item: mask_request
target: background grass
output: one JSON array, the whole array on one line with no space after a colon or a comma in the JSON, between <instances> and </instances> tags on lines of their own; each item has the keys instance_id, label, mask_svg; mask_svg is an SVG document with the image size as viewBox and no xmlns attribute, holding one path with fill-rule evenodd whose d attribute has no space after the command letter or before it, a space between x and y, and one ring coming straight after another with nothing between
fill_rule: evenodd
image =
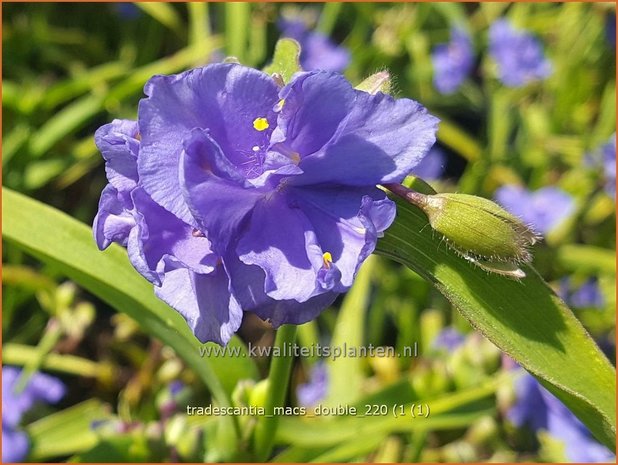
<instances>
[{"instance_id":1,"label":"background grass","mask_svg":"<svg viewBox=\"0 0 618 465\"><path fill-rule=\"evenodd\" d=\"M175 73L232 55L248 66L262 67L268 63L280 34L276 24L281 15L301 13L312 20L316 28L350 50L353 59L345 74L355 84L377 70L390 70L396 96L418 99L442 120L437 143L448 155L445 175L432 185L438 190L470 193L491 198L498 186L517 182L533 189L555 184L575 198L577 211L535 248L535 266L557 290L560 279L568 275L576 285L597 276L604 299L603 308L577 309L577 315L615 364L615 199L603 192L604 172L586 166L583 159L615 133L615 49L607 37L607 23L615 19L614 4L546 4L356 3L316 5L255 3L205 4L14 4L3 4L3 134L2 151L3 185L53 206L90 225L106 178L92 137L96 128L114 118L135 118L144 82L153 75ZM226 448L218 418L184 415L184 405L209 405L212 395L186 360L124 314L115 314L107 304L64 278L57 269L30 258L10 244L3 243L3 362L51 371L65 381L70 391L58 406L36 410L25 421L32 439L31 460L42 460L252 460L245 443ZM442 296L414 272L375 256L354 294L339 300L315 321L299 327L299 342L305 345L345 340L350 321L359 322L354 334L360 344L401 348L417 343L419 358L362 358L344 365L349 382L331 402L394 404L417 399L434 399L435 421L404 426L385 419L378 434L352 422L343 429L314 431L290 418L277 439L276 460L475 461L562 460L562 451L552 441L512 427L503 416L512 401L512 380L504 377L499 350L473 330ZM542 42L555 70L549 79L518 89L505 89L495 77L495 66L487 55L487 30L494 19L505 15L516 25L532 31ZM441 96L432 85L431 49L448 40L452 24L462 24L471 31L477 58L474 72L457 93ZM222 378L237 405L257 401L268 360L258 357L252 367ZM266 324L248 315L239 334L243 341L263 345L272 344L273 332ZM466 343L451 354L432 349L433 338L448 325L467 335ZM309 378L316 359L296 359L289 397L290 406L296 404L295 388ZM250 419L238 420L242 440L252 429ZM180 379L185 387L173 396L169 385Z\"/></svg>"}]
</instances>

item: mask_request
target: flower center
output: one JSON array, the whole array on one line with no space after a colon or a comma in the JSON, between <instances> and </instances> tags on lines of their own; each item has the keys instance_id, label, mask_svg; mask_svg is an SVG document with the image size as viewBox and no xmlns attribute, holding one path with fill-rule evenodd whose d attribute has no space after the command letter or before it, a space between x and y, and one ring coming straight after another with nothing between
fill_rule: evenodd
<instances>
[{"instance_id":1,"label":"flower center","mask_svg":"<svg viewBox=\"0 0 618 465\"><path fill-rule=\"evenodd\" d=\"M330 252L326 252L324 253L323 254L323 262L324 266L326 269L330 269L332 262L332 256Z\"/></svg>"}]
</instances>

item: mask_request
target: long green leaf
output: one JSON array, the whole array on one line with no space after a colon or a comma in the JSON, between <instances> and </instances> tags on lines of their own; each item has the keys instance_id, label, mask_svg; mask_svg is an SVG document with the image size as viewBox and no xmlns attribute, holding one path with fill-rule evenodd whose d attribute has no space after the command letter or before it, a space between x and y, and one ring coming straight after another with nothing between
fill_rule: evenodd
<instances>
[{"instance_id":1,"label":"long green leaf","mask_svg":"<svg viewBox=\"0 0 618 465\"><path fill-rule=\"evenodd\" d=\"M228 55L236 57L242 63L244 63L247 44L248 30L250 26L251 12L251 4L246 2L230 2L225 4L225 37L226 51Z\"/></svg>"},{"instance_id":2,"label":"long green leaf","mask_svg":"<svg viewBox=\"0 0 618 465\"><path fill-rule=\"evenodd\" d=\"M340 349L344 347L356 348L362 346L364 338L364 327L365 315L369 298L372 272L375 262L374 257L369 257L360 270L352 288L345 297L339 312L331 343L332 347ZM363 369L363 360L359 357L342 357L340 358L329 358L327 362L329 383L327 396L321 400L321 404L327 406L333 406L349 404L355 402L362 395Z\"/></svg>"},{"instance_id":3,"label":"long green leaf","mask_svg":"<svg viewBox=\"0 0 618 465\"><path fill-rule=\"evenodd\" d=\"M524 267L527 277L519 282L488 273L474 266L448 249L439 236L432 231L424 214L414 206L398 200L398 214L395 222L378 243L377 252L404 264L432 283L480 332L534 375L581 419L598 439L612 449L615 448L616 385L615 370L569 309L549 287L532 267Z\"/></svg>"},{"instance_id":4,"label":"long green leaf","mask_svg":"<svg viewBox=\"0 0 618 465\"><path fill-rule=\"evenodd\" d=\"M392 409L399 411L393 403L383 404L389 407L386 415L364 415L367 409L365 405L357 407L357 415L339 416L334 415L327 419L323 417L283 417L277 433L278 443L287 443L302 447L317 447L332 446L353 440L361 434L370 432L387 435L396 432L406 432L424 430L453 429L469 425L478 416L486 415L491 407L486 406L467 412L457 411L463 407L472 405L494 394L497 388L509 376L504 376L487 381L476 387L454 393L446 394L435 399L419 400L413 405L429 406L430 412L427 418L410 416L413 403L406 403L403 408L405 415L394 415Z\"/></svg>"},{"instance_id":5,"label":"long green leaf","mask_svg":"<svg viewBox=\"0 0 618 465\"><path fill-rule=\"evenodd\" d=\"M594 246L577 244L568 244L561 247L557 250L556 259L561 265L573 271L577 270L583 273L616 273L616 259L614 251Z\"/></svg>"},{"instance_id":6,"label":"long green leaf","mask_svg":"<svg viewBox=\"0 0 618 465\"><path fill-rule=\"evenodd\" d=\"M54 457L72 454L86 450L97 444L99 440L98 436L92 427L93 422L110 420L112 417L109 407L102 403L97 399L91 399L45 417L27 426L26 430L29 434L31 442L30 459L36 461L47 460Z\"/></svg>"},{"instance_id":7,"label":"long green leaf","mask_svg":"<svg viewBox=\"0 0 618 465\"><path fill-rule=\"evenodd\" d=\"M121 247L113 245L104 252L97 251L90 228L62 212L3 187L2 203L3 215L3 238L43 261L57 266L59 270L118 310L127 314L139 322L143 329L173 348L196 373L208 387L219 403L224 406L230 405L229 395L240 377L257 379L257 369L248 355L235 357L221 355L216 357L206 358L200 356L200 343L193 335L180 315L155 296L151 285L134 270L128 261L126 253ZM235 337L230 344L244 350L241 342Z\"/></svg>"},{"instance_id":8,"label":"long green leaf","mask_svg":"<svg viewBox=\"0 0 618 465\"><path fill-rule=\"evenodd\" d=\"M41 365L44 369L54 371L73 374L85 377L95 377L109 375L111 372L110 368L105 365L84 358L71 355L62 355L54 353L48 353L44 358ZM2 346L3 363L14 365L26 365L32 362L38 356L36 347L19 344L7 343Z\"/></svg>"},{"instance_id":9,"label":"long green leaf","mask_svg":"<svg viewBox=\"0 0 618 465\"><path fill-rule=\"evenodd\" d=\"M39 157L46 153L57 142L86 123L92 117L102 110L103 97L95 95L87 95L74 102L58 113L52 118L32 137L30 147L31 152L34 157Z\"/></svg>"},{"instance_id":10,"label":"long green leaf","mask_svg":"<svg viewBox=\"0 0 618 465\"><path fill-rule=\"evenodd\" d=\"M184 28L183 22L179 15L172 5L166 3L152 2L135 2L134 4L153 18L180 35L182 35Z\"/></svg>"}]
</instances>

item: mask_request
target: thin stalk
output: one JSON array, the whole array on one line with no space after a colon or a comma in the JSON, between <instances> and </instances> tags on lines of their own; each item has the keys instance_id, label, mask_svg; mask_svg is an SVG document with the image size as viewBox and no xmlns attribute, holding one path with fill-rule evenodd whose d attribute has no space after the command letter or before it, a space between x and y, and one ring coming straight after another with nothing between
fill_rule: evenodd
<instances>
[{"instance_id":1,"label":"thin stalk","mask_svg":"<svg viewBox=\"0 0 618 465\"><path fill-rule=\"evenodd\" d=\"M282 356L272 356L265 403L265 415L259 418L255 431L254 442L256 459L261 462L267 461L271 454L278 425L278 418L274 413L275 407L284 405L288 388L293 359L292 354L288 354L284 347L291 347L295 341L297 330L296 325L283 325L278 329L275 341L273 354L278 352Z\"/></svg>"},{"instance_id":2,"label":"thin stalk","mask_svg":"<svg viewBox=\"0 0 618 465\"><path fill-rule=\"evenodd\" d=\"M49 320L47 328L35 350L35 356L30 359L25 365L15 387L15 392L18 393L22 392L28 384L31 378L39 369L47 356L58 342L63 334L62 328L57 320L53 318Z\"/></svg>"},{"instance_id":3,"label":"thin stalk","mask_svg":"<svg viewBox=\"0 0 618 465\"><path fill-rule=\"evenodd\" d=\"M389 184L384 184L383 186L390 191L406 200L410 203L422 209L426 203L427 196L421 193L412 190L400 184L394 183Z\"/></svg>"},{"instance_id":4,"label":"thin stalk","mask_svg":"<svg viewBox=\"0 0 618 465\"><path fill-rule=\"evenodd\" d=\"M250 24L251 11L251 7L250 3L244 2L231 2L225 4L225 35L226 51L228 55L236 57L241 63L245 63L248 41L248 36Z\"/></svg>"}]
</instances>

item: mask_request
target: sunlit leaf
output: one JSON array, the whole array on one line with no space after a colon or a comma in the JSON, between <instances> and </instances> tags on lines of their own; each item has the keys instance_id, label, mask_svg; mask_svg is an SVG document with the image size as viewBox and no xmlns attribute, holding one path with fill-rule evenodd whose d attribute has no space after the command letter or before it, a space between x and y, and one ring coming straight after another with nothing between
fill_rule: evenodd
<instances>
[{"instance_id":1,"label":"sunlit leaf","mask_svg":"<svg viewBox=\"0 0 618 465\"><path fill-rule=\"evenodd\" d=\"M517 281L482 270L441 245L441 238L432 231L424 214L414 206L399 200L397 219L378 243L377 252L404 264L432 283L480 332L534 375L578 416L601 442L613 449L615 442L616 391L615 370L569 309L531 266L521 266L527 277Z\"/></svg>"}]
</instances>

